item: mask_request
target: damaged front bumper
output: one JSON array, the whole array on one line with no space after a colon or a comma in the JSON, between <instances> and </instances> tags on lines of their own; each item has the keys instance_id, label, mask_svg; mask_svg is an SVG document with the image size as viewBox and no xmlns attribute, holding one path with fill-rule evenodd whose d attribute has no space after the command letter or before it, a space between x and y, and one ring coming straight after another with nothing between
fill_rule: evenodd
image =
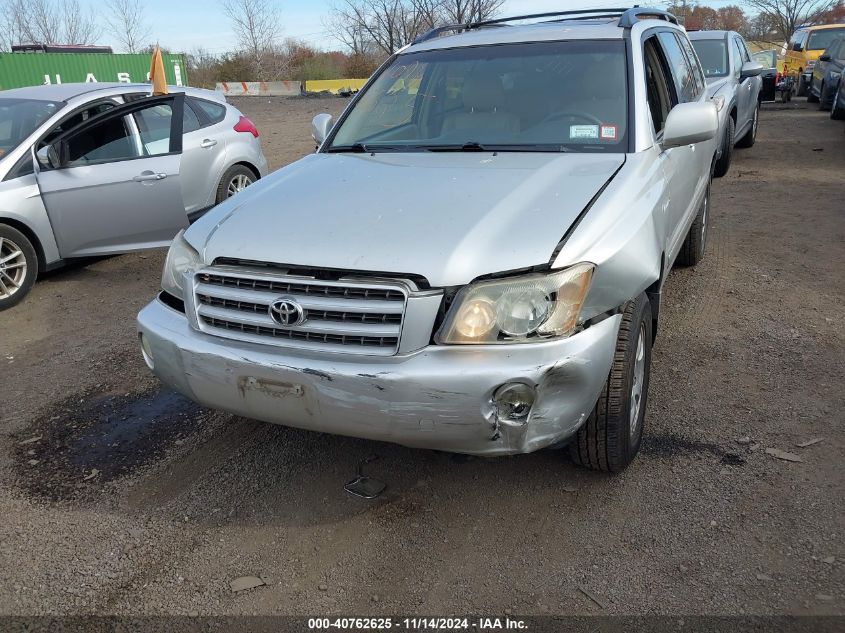
<instances>
[{"instance_id":1,"label":"damaged front bumper","mask_svg":"<svg viewBox=\"0 0 845 633\"><path fill-rule=\"evenodd\" d=\"M388 357L316 353L272 348L215 337L192 329L184 315L155 299L138 314L138 326L147 360L156 375L165 383L204 406L263 421L329 433L393 442L407 446L481 455L499 455L530 452L566 440L583 424L593 407L610 370L621 316L612 316L567 339L531 344L475 346L430 346L411 354ZM536 397L527 419L520 423L500 420L492 397L501 386L514 381L534 386Z\"/></svg>"}]
</instances>

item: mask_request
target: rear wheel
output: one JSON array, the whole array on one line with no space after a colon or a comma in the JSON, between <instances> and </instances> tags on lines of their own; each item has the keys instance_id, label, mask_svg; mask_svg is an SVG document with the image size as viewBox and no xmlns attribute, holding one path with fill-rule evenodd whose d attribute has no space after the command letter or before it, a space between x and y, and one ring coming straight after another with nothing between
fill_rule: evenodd
<instances>
[{"instance_id":1,"label":"rear wheel","mask_svg":"<svg viewBox=\"0 0 845 633\"><path fill-rule=\"evenodd\" d=\"M216 197L216 201L218 204L238 193L253 183L257 179L253 171L244 165L234 165L225 172L219 184Z\"/></svg>"},{"instance_id":2,"label":"rear wheel","mask_svg":"<svg viewBox=\"0 0 845 633\"><path fill-rule=\"evenodd\" d=\"M714 171L714 176L719 177L723 176L728 172L731 162L734 143L734 133L735 125L732 117L728 116L725 132L722 141L722 149L720 158L715 162Z\"/></svg>"},{"instance_id":3,"label":"rear wheel","mask_svg":"<svg viewBox=\"0 0 845 633\"><path fill-rule=\"evenodd\" d=\"M14 228L4 225L0 225L0 312L19 303L32 288L38 273L38 259L34 248L29 240L24 235Z\"/></svg>"},{"instance_id":4,"label":"rear wheel","mask_svg":"<svg viewBox=\"0 0 845 633\"><path fill-rule=\"evenodd\" d=\"M676 259L676 263L680 266L694 266L702 260L705 254L709 217L710 186L708 184L704 199L701 204L698 214L693 222Z\"/></svg>"},{"instance_id":5,"label":"rear wheel","mask_svg":"<svg viewBox=\"0 0 845 633\"><path fill-rule=\"evenodd\" d=\"M590 469L611 472L621 471L633 460L640 448L648 393L652 342L652 313L648 297L644 294L627 303L624 308L612 364L608 378L590 415L569 446L570 455L574 462Z\"/></svg>"},{"instance_id":6,"label":"rear wheel","mask_svg":"<svg viewBox=\"0 0 845 633\"><path fill-rule=\"evenodd\" d=\"M737 146L741 148L749 148L753 146L756 140L756 136L758 128L760 107L758 102L755 109L751 126L747 133L737 142Z\"/></svg>"}]
</instances>

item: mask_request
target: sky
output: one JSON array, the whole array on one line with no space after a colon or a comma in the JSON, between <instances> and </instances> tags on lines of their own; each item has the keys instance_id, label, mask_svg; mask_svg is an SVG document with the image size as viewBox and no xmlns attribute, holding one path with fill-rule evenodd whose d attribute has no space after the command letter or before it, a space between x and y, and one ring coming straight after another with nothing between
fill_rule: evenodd
<instances>
[{"instance_id":1,"label":"sky","mask_svg":"<svg viewBox=\"0 0 845 633\"><path fill-rule=\"evenodd\" d=\"M200 47L213 54L219 54L235 49L235 39L221 8L218 0L145 0L153 40L172 50L187 51ZM340 45L326 31L324 23L331 12L332 0L278 0L281 8L281 39L289 37L304 40L323 50L339 49ZM501 15L514 15L572 9L642 5L648 6L647 2L631 0L596 0L592 2L575 0L506 0ZM716 8L730 4L739 4L738 0L707 0L701 3ZM117 42L105 31L99 43L111 45L117 49ZM99 0L87 0L88 4L102 11L103 3ZM666 6L664 1L651 6Z\"/></svg>"}]
</instances>

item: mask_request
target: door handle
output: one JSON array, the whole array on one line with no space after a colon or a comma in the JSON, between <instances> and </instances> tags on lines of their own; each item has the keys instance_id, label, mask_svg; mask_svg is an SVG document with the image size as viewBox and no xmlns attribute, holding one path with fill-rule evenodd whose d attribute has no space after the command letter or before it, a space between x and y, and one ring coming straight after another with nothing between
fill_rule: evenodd
<instances>
[{"instance_id":1,"label":"door handle","mask_svg":"<svg viewBox=\"0 0 845 633\"><path fill-rule=\"evenodd\" d=\"M215 139L204 139L201 143L200 147L205 148L209 148L213 147L217 144L217 140Z\"/></svg>"},{"instance_id":2,"label":"door handle","mask_svg":"<svg viewBox=\"0 0 845 633\"><path fill-rule=\"evenodd\" d=\"M135 182L139 182L156 181L165 179L168 175L162 173L145 172L141 174L134 177L133 179Z\"/></svg>"}]
</instances>

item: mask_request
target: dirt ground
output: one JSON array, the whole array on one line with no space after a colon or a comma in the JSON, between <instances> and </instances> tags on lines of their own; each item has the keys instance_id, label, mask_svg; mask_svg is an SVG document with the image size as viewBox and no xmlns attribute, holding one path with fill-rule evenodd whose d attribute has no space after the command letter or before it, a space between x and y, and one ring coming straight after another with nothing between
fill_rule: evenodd
<instances>
[{"instance_id":1,"label":"dirt ground","mask_svg":"<svg viewBox=\"0 0 845 633\"><path fill-rule=\"evenodd\" d=\"M843 468L845 388L845 135L841 126L802 101L764 106L757 145L737 152L729 175L713 183L712 226L706 259L695 269L672 272L655 349L643 452L635 463L618 477L592 473L573 466L562 452L548 451L513 458L475 459L278 427L205 410L162 388L144 367L138 348L133 317L157 293L164 252L150 252L87 262L42 278L24 303L0 315L0 614L505 614L845 614ZM259 127L267 156L275 169L313 150L308 123L318 111L340 112L343 99L238 100L237 104ZM361 460L377 455L366 471L387 483L387 492L373 502L352 497L342 490ZM228 583L241 576L260 576L266 585L235 594ZM801 462L784 461L765 453L770 448L799 455Z\"/></svg>"}]
</instances>

